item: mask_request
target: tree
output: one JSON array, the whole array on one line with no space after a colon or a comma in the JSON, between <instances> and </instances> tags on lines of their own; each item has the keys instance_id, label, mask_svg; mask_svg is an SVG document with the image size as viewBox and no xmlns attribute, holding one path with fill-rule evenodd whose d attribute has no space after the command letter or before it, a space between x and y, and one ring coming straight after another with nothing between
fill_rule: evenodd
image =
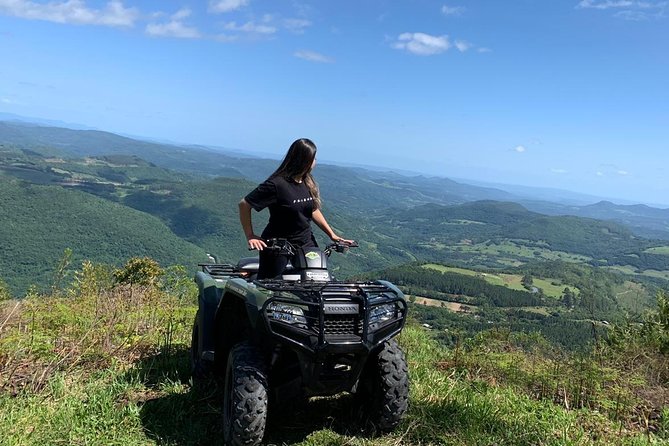
<instances>
[{"instance_id":1,"label":"tree","mask_svg":"<svg viewBox=\"0 0 669 446\"><path fill-rule=\"evenodd\" d=\"M524 274L521 280L521 284L527 289L529 289L532 287L533 283L533 279L531 275L527 273L525 274Z\"/></svg>"},{"instance_id":2,"label":"tree","mask_svg":"<svg viewBox=\"0 0 669 446\"><path fill-rule=\"evenodd\" d=\"M566 307L570 307L574 305L574 300L575 296L573 292L569 287L565 287L562 294L562 302Z\"/></svg>"}]
</instances>

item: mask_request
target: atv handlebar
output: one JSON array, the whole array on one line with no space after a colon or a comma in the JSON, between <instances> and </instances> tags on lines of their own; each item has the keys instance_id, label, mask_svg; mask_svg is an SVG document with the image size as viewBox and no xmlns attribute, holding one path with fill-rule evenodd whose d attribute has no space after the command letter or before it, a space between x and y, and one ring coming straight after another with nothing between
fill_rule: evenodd
<instances>
[{"instance_id":1,"label":"atv handlebar","mask_svg":"<svg viewBox=\"0 0 669 446\"><path fill-rule=\"evenodd\" d=\"M328 245L327 245L323 252L329 257L333 250L340 253L345 253L350 248L359 247L359 245L356 241L352 241L351 243L339 241L336 241Z\"/></svg>"},{"instance_id":2,"label":"atv handlebar","mask_svg":"<svg viewBox=\"0 0 669 446\"><path fill-rule=\"evenodd\" d=\"M294 255L297 251L297 247L288 240L284 238L272 238L265 241L266 245L265 249L288 255ZM341 241L334 241L326 246L323 252L325 255L329 256L333 251L341 253L345 253L350 248L359 247L359 244L355 240L350 243ZM249 250L254 250L253 248L249 248Z\"/></svg>"}]
</instances>

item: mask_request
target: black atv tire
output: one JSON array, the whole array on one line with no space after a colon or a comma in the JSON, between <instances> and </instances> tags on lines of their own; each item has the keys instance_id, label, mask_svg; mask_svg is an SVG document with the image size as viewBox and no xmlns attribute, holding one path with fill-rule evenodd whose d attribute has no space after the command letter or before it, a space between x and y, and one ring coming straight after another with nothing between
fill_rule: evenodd
<instances>
[{"instance_id":1,"label":"black atv tire","mask_svg":"<svg viewBox=\"0 0 669 446\"><path fill-rule=\"evenodd\" d=\"M356 394L363 415L373 424L377 431L384 433L393 430L403 418L408 408L409 386L408 366L403 352L395 341L391 340L384 343L381 349L376 354L369 357Z\"/></svg>"},{"instance_id":2,"label":"black atv tire","mask_svg":"<svg viewBox=\"0 0 669 446\"><path fill-rule=\"evenodd\" d=\"M225 379L223 417L224 421L224 437L226 444L237 446L257 445L261 443L265 431L268 407L268 385L264 361L259 351L247 342L241 342L231 349L227 363Z\"/></svg>"},{"instance_id":3,"label":"black atv tire","mask_svg":"<svg viewBox=\"0 0 669 446\"><path fill-rule=\"evenodd\" d=\"M199 346L199 310L195 318L192 332L190 354L191 376L193 377L193 381L199 381L209 376L210 372L209 367L205 366L204 360L200 357Z\"/></svg>"}]
</instances>

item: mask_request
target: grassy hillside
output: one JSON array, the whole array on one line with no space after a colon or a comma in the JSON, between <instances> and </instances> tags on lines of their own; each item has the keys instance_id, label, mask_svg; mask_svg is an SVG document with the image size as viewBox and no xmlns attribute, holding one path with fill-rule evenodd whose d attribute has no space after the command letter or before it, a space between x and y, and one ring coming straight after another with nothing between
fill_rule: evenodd
<instances>
[{"instance_id":1,"label":"grassy hillside","mask_svg":"<svg viewBox=\"0 0 669 446\"><path fill-rule=\"evenodd\" d=\"M55 265L59 262L66 248L73 249L73 263L78 264L85 259L117 265L131 256L150 256L165 264L178 264L193 265L206 259L204 250L182 239L173 232L158 218L80 191L51 186L40 186L4 180L0 184L0 237L3 247L3 254L0 258L0 276L17 292L22 293L29 285L34 284L41 288L50 286Z\"/></svg>"},{"instance_id":2,"label":"grassy hillside","mask_svg":"<svg viewBox=\"0 0 669 446\"><path fill-rule=\"evenodd\" d=\"M191 322L195 312L194 297L187 282L171 280L150 287L104 287L93 265L77 274L78 280L65 293L67 297L48 296L32 297L20 302L0 302L0 437L6 446L55 444L170 445L221 444L221 386L216 380L201 388L193 388L188 372L188 347ZM469 340L463 339L452 350L443 349L432 339L432 332L411 322L399 339L407 355L411 377L410 409L407 418L394 433L378 437L355 423L353 400L345 395L317 400L271 413L266 438L268 444L325 446L330 445L536 445L661 444L669 439L669 411L661 401L647 396L667 391L667 375L655 373L662 368L662 355L629 364L611 354L565 356L543 347L539 338L513 336L497 330Z\"/></svg>"}]
</instances>

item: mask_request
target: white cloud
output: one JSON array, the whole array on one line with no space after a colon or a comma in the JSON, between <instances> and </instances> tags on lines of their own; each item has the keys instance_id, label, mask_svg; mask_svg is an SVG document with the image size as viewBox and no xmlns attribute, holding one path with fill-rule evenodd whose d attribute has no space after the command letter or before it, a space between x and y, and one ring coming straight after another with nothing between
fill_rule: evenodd
<instances>
[{"instance_id":1,"label":"white cloud","mask_svg":"<svg viewBox=\"0 0 669 446\"><path fill-rule=\"evenodd\" d=\"M249 4L249 0L213 0L209 2L209 11L216 13L222 13L229 12L234 10L239 9Z\"/></svg>"},{"instance_id":2,"label":"white cloud","mask_svg":"<svg viewBox=\"0 0 669 446\"><path fill-rule=\"evenodd\" d=\"M620 18L625 20L634 21L642 21L650 19L650 15L645 12L641 11L623 10L625 11L620 11L615 14L614 13L614 17Z\"/></svg>"},{"instance_id":3,"label":"white cloud","mask_svg":"<svg viewBox=\"0 0 669 446\"><path fill-rule=\"evenodd\" d=\"M613 16L627 20L639 21L649 19L653 17L661 18L669 6L669 2L665 0L658 1L642 0L581 0L576 7L578 9L593 9L602 11L609 10L615 10L619 11Z\"/></svg>"},{"instance_id":4,"label":"white cloud","mask_svg":"<svg viewBox=\"0 0 669 446\"><path fill-rule=\"evenodd\" d=\"M182 8L182 9L178 11L173 15L172 16L172 20L180 20L178 21L185 19L191 15L192 11L188 8Z\"/></svg>"},{"instance_id":5,"label":"white cloud","mask_svg":"<svg viewBox=\"0 0 669 446\"><path fill-rule=\"evenodd\" d=\"M464 52L471 48L473 45L470 43L465 41L459 40L458 40L454 42L456 47L460 52Z\"/></svg>"},{"instance_id":6,"label":"white cloud","mask_svg":"<svg viewBox=\"0 0 669 446\"><path fill-rule=\"evenodd\" d=\"M76 0L54 1L47 3L39 3L28 0L0 0L0 13L31 20L41 20L64 24L95 25L118 27L132 27L139 16L137 8L126 8L121 0L114 0L107 2L105 8L101 10L89 8L84 0Z\"/></svg>"},{"instance_id":7,"label":"white cloud","mask_svg":"<svg viewBox=\"0 0 669 446\"><path fill-rule=\"evenodd\" d=\"M446 5L442 6L441 11L444 15L451 16L459 16L463 14L466 10L466 8L461 6L451 6Z\"/></svg>"},{"instance_id":8,"label":"white cloud","mask_svg":"<svg viewBox=\"0 0 669 446\"><path fill-rule=\"evenodd\" d=\"M655 7L662 4L666 4L666 2L632 1L634 0L581 0L577 6L577 8L583 8L598 9L602 10L620 8L636 8L647 9Z\"/></svg>"},{"instance_id":9,"label":"white cloud","mask_svg":"<svg viewBox=\"0 0 669 446\"><path fill-rule=\"evenodd\" d=\"M629 172L624 170L618 170L617 173L622 176L625 176L629 174Z\"/></svg>"},{"instance_id":10,"label":"white cloud","mask_svg":"<svg viewBox=\"0 0 669 446\"><path fill-rule=\"evenodd\" d=\"M229 31L242 32L260 34L274 34L277 30L277 28L273 26L265 24L257 24L252 21L250 21L242 25L238 25L235 21L224 24L224 28Z\"/></svg>"},{"instance_id":11,"label":"white cloud","mask_svg":"<svg viewBox=\"0 0 669 446\"><path fill-rule=\"evenodd\" d=\"M305 50L301 50L294 53L294 56L308 61L322 63L333 63L334 59L313 51Z\"/></svg>"},{"instance_id":12,"label":"white cloud","mask_svg":"<svg viewBox=\"0 0 669 446\"><path fill-rule=\"evenodd\" d=\"M557 168L553 168L552 167L551 172L558 174L564 174L568 173L568 171L564 169Z\"/></svg>"},{"instance_id":13,"label":"white cloud","mask_svg":"<svg viewBox=\"0 0 669 446\"><path fill-rule=\"evenodd\" d=\"M183 8L172 15L169 21L164 23L151 23L147 25L145 30L146 34L156 37L163 37L186 38L195 39L203 37L197 28L186 25L183 21L191 15L191 10L187 8Z\"/></svg>"},{"instance_id":14,"label":"white cloud","mask_svg":"<svg viewBox=\"0 0 669 446\"><path fill-rule=\"evenodd\" d=\"M2 102L4 104L13 104L13 101L7 98L2 98L1 100L0 98L0 102Z\"/></svg>"},{"instance_id":15,"label":"white cloud","mask_svg":"<svg viewBox=\"0 0 669 446\"><path fill-rule=\"evenodd\" d=\"M599 171L597 171L596 174L598 177L603 177L605 174L603 172Z\"/></svg>"},{"instance_id":16,"label":"white cloud","mask_svg":"<svg viewBox=\"0 0 669 446\"><path fill-rule=\"evenodd\" d=\"M312 22L305 19L290 18L283 20L283 24L284 28L291 32L298 34L301 34L305 32L305 29L311 26Z\"/></svg>"},{"instance_id":17,"label":"white cloud","mask_svg":"<svg viewBox=\"0 0 669 446\"><path fill-rule=\"evenodd\" d=\"M518 153L522 153L526 152L527 148L522 145L517 145L513 150Z\"/></svg>"},{"instance_id":18,"label":"white cloud","mask_svg":"<svg viewBox=\"0 0 669 446\"><path fill-rule=\"evenodd\" d=\"M423 33L403 33L398 37L396 42L392 44L393 48L407 51L417 55L435 55L446 51L452 46L447 35L435 36Z\"/></svg>"},{"instance_id":19,"label":"white cloud","mask_svg":"<svg viewBox=\"0 0 669 446\"><path fill-rule=\"evenodd\" d=\"M492 50L486 47L481 47L476 50L480 53L485 53L492 52Z\"/></svg>"}]
</instances>

